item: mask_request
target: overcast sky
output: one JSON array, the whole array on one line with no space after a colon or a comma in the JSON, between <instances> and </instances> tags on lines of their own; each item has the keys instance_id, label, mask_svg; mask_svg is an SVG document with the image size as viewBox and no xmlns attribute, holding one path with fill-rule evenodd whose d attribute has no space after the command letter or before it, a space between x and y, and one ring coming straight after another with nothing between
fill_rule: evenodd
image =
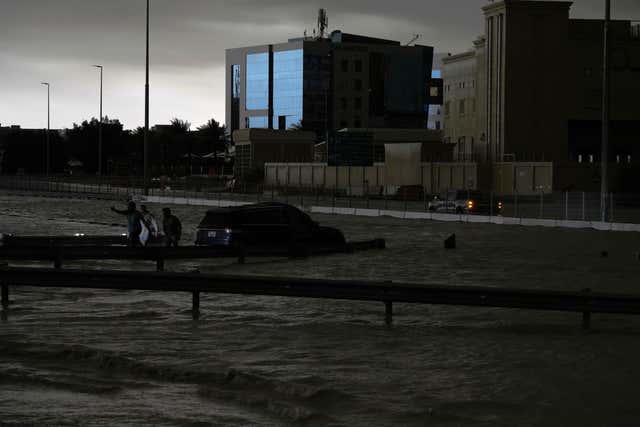
<instances>
[{"instance_id":1,"label":"overcast sky","mask_svg":"<svg viewBox=\"0 0 640 427\"><path fill-rule=\"evenodd\" d=\"M288 38L302 36L305 29L313 30L319 7L328 9L330 29L398 40L408 42L414 33L423 35L419 43L434 46L438 52L459 52L469 48L473 39L483 32L483 18L480 9L488 0L201 0L151 0L151 124L166 123L173 117L185 119L198 126L212 117L224 122L224 50L228 48L284 41ZM127 129L142 126L144 121L144 48L145 0L0 0L0 121L3 125L18 124L27 128L46 128L46 89L40 82L51 82L52 128L63 128L98 115L99 72L91 64L104 65L104 114L121 120ZM576 0L571 15L577 18L596 18L603 14L604 0ZM614 0L614 18L640 19L640 0Z\"/></svg>"}]
</instances>

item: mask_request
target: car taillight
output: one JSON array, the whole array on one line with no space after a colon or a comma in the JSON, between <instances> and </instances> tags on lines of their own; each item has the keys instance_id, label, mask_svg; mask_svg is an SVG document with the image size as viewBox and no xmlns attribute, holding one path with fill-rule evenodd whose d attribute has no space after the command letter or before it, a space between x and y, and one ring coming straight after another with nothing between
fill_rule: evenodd
<instances>
[{"instance_id":1,"label":"car taillight","mask_svg":"<svg viewBox=\"0 0 640 427\"><path fill-rule=\"evenodd\" d=\"M503 204L502 202L498 202L498 209L502 210L501 209L503 208Z\"/></svg>"}]
</instances>

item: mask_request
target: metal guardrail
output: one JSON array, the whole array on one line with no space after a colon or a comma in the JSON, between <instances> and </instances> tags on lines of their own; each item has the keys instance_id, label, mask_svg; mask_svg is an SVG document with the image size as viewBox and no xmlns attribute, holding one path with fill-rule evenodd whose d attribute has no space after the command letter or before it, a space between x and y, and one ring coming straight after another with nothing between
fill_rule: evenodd
<instances>
[{"instance_id":1,"label":"metal guardrail","mask_svg":"<svg viewBox=\"0 0 640 427\"><path fill-rule=\"evenodd\" d=\"M585 329L590 327L592 313L606 313L630 315L640 315L640 296L630 296L594 293L587 290L580 292L562 292L538 290L520 290L486 287L431 286L407 283L389 282L305 279L295 278L261 277L216 274L78 270L63 270L32 268L0 268L0 282L2 290L2 304L5 316L9 309L9 287L41 287L89 289L135 290L165 292L186 292L192 294L192 312L195 319L200 315L200 293L234 294L383 302L385 306L385 318L387 323L392 323L393 303L434 304L558 311L582 313L582 324Z\"/></svg>"},{"instance_id":2,"label":"metal guardrail","mask_svg":"<svg viewBox=\"0 0 640 427\"><path fill-rule=\"evenodd\" d=\"M238 258L239 263L244 263L248 257L302 257L340 253L348 253L373 249L385 249L385 241L381 239L357 242L349 242L343 245L317 245L285 247L253 246L235 248L194 246L172 247L146 247L74 245L70 246L63 244L70 241L62 237L33 237L12 238L19 244L12 246L10 238L8 245L0 246L0 260L28 260L51 261L56 269L61 269L65 261L78 260L110 259L115 260L142 260L155 261L157 270L163 272L166 260L188 259L225 258ZM53 245L48 244L53 241Z\"/></svg>"}]
</instances>

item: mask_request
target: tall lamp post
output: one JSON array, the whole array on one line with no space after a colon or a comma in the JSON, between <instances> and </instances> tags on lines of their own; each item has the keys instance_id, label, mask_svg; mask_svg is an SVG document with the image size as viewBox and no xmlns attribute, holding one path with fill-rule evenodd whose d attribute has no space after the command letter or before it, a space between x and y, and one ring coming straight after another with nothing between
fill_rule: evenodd
<instances>
[{"instance_id":1,"label":"tall lamp post","mask_svg":"<svg viewBox=\"0 0 640 427\"><path fill-rule=\"evenodd\" d=\"M47 82L43 82L40 84L47 86L47 126L46 137L45 158L45 170L47 178L50 174L50 84Z\"/></svg>"},{"instance_id":2,"label":"tall lamp post","mask_svg":"<svg viewBox=\"0 0 640 427\"><path fill-rule=\"evenodd\" d=\"M102 174L102 166L103 162L102 158L103 146L102 135L103 113L103 65L94 65L92 66L100 70L100 95L99 118L98 141L98 175L101 176Z\"/></svg>"},{"instance_id":3,"label":"tall lamp post","mask_svg":"<svg viewBox=\"0 0 640 427\"><path fill-rule=\"evenodd\" d=\"M144 191L145 195L148 195L149 181L149 163L148 142L149 120L149 0L147 0L146 5L146 72L145 95L145 117L144 140L143 154L144 174Z\"/></svg>"},{"instance_id":4,"label":"tall lamp post","mask_svg":"<svg viewBox=\"0 0 640 427\"><path fill-rule=\"evenodd\" d=\"M607 200L608 186L608 156L609 134L610 106L609 92L610 86L610 70L609 63L610 59L609 50L609 31L611 15L611 9L610 0L606 0L605 9L604 32L603 80L602 115L602 138L601 171L601 221L606 222L608 218Z\"/></svg>"}]
</instances>

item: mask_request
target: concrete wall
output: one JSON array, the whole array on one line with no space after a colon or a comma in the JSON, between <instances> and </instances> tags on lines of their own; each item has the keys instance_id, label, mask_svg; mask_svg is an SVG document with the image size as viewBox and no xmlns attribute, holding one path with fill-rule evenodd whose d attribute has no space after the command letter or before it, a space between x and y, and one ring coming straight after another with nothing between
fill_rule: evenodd
<instances>
[{"instance_id":1,"label":"concrete wall","mask_svg":"<svg viewBox=\"0 0 640 427\"><path fill-rule=\"evenodd\" d=\"M422 185L427 193L439 193L452 189L466 188L473 189L478 189L478 166L473 163L418 163L411 170L411 174L404 173L396 168L389 169L385 164L379 164L369 167L329 166L317 163L266 163L265 168L265 186L287 186L291 187L339 189L352 194L379 193L381 186L388 193L393 193L402 185Z\"/></svg>"},{"instance_id":2,"label":"concrete wall","mask_svg":"<svg viewBox=\"0 0 640 427\"><path fill-rule=\"evenodd\" d=\"M411 167L409 173L404 173L402 167L390 167L385 164L376 164L371 167L351 167L347 166L335 167L317 163L266 163L265 168L265 186L285 186L299 188L337 188L353 195L378 193L382 187L388 194L393 194L402 185L422 185L428 194L438 194L451 190L462 189L494 191L502 193L537 194L541 192L550 193L553 188L553 163L499 163L488 169L475 163L420 163Z\"/></svg>"},{"instance_id":3,"label":"concrete wall","mask_svg":"<svg viewBox=\"0 0 640 427\"><path fill-rule=\"evenodd\" d=\"M509 162L507 163L497 163L493 164L492 177L492 189L497 192L504 193L533 194L539 194L540 192L551 193L553 189L553 163L547 162L533 162L529 163L521 162Z\"/></svg>"}]
</instances>

